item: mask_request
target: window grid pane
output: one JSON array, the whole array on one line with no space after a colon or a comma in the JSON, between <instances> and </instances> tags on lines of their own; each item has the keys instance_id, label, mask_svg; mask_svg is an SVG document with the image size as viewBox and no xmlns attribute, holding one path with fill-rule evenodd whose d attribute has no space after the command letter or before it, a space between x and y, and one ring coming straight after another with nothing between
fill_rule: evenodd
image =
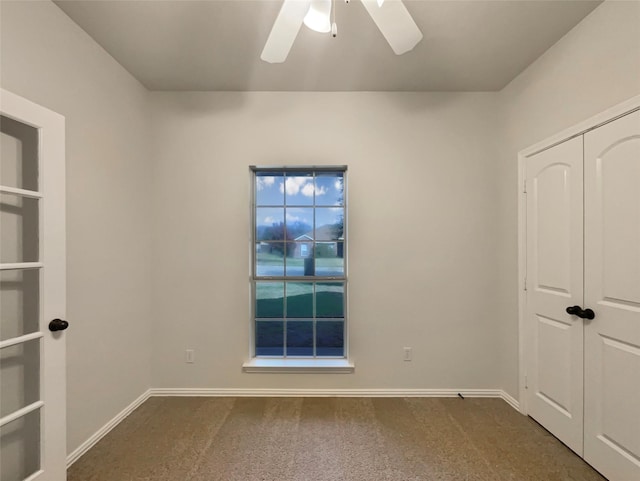
<instances>
[{"instance_id":1,"label":"window grid pane","mask_svg":"<svg viewBox=\"0 0 640 481\"><path fill-rule=\"evenodd\" d=\"M311 169L275 170L260 171L256 169L254 179L254 224L252 228L255 248L253 262L255 355L269 357L332 357L343 358L347 355L344 346L346 318L345 234L346 200L344 193L344 169L317 172Z\"/></svg>"},{"instance_id":2,"label":"window grid pane","mask_svg":"<svg viewBox=\"0 0 640 481\"><path fill-rule=\"evenodd\" d=\"M344 341L345 303L344 296L345 284L341 282L289 281L285 282L268 280L255 282L255 305L256 355L267 357L344 357L344 345L336 345L337 340ZM311 335L312 343L311 347L300 344L301 333L295 330L296 326ZM331 342L327 340L327 331L330 330ZM302 350L308 347L304 354ZM323 335L320 339L318 332ZM318 324L323 324L319 329Z\"/></svg>"}]
</instances>

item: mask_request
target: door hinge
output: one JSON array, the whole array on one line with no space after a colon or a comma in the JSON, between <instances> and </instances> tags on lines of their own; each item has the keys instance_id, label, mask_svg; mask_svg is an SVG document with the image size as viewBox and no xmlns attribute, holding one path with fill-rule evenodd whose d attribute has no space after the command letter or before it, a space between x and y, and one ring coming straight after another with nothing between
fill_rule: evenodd
<instances>
[{"instance_id":1,"label":"door hinge","mask_svg":"<svg viewBox=\"0 0 640 481\"><path fill-rule=\"evenodd\" d=\"M527 183L526 179L524 179L523 184L523 193L526 194L527 192Z\"/></svg>"},{"instance_id":2,"label":"door hinge","mask_svg":"<svg viewBox=\"0 0 640 481\"><path fill-rule=\"evenodd\" d=\"M525 276L524 279L524 291L527 291L527 276Z\"/></svg>"},{"instance_id":3,"label":"door hinge","mask_svg":"<svg viewBox=\"0 0 640 481\"><path fill-rule=\"evenodd\" d=\"M524 377L524 388L527 389L528 389L528 381L527 374L525 374Z\"/></svg>"}]
</instances>

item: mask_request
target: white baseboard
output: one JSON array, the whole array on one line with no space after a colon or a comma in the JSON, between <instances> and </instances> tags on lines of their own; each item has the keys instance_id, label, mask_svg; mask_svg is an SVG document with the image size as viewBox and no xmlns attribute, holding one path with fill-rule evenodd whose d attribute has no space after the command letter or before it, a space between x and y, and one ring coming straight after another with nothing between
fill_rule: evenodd
<instances>
[{"instance_id":1,"label":"white baseboard","mask_svg":"<svg viewBox=\"0 0 640 481\"><path fill-rule=\"evenodd\" d=\"M138 407L149 398L151 394L151 390L148 390L140 396L119 413L71 453L67 457L66 464L68 468L90 449L121 422Z\"/></svg>"},{"instance_id":2,"label":"white baseboard","mask_svg":"<svg viewBox=\"0 0 640 481\"><path fill-rule=\"evenodd\" d=\"M504 391L500 391L501 395L500 396L503 400L513 407L516 410L520 412L520 406L519 401L518 401L510 395Z\"/></svg>"},{"instance_id":3,"label":"white baseboard","mask_svg":"<svg viewBox=\"0 0 640 481\"><path fill-rule=\"evenodd\" d=\"M153 388L149 391L151 396L201 396L222 397L226 396L233 397L455 397L459 394L465 397L474 397L501 398L518 411L519 402L502 390L496 389L361 389L254 389L232 388Z\"/></svg>"},{"instance_id":4,"label":"white baseboard","mask_svg":"<svg viewBox=\"0 0 640 481\"><path fill-rule=\"evenodd\" d=\"M153 388L146 391L67 456L67 469L138 407L150 397L293 397L457 397L460 393L463 397L478 398L501 398L515 409L519 410L519 402L504 391L497 389L358 389L253 389L231 388Z\"/></svg>"}]
</instances>

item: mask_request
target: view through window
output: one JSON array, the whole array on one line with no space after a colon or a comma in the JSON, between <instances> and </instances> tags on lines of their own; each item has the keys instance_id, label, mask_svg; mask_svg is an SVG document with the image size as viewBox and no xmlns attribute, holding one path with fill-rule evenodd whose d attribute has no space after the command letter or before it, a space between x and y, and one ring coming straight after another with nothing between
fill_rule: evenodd
<instances>
[{"instance_id":1,"label":"view through window","mask_svg":"<svg viewBox=\"0 0 640 481\"><path fill-rule=\"evenodd\" d=\"M255 355L259 357L333 357L346 358L345 344L346 320L346 191L345 187L346 167L334 168L253 168L253 236L254 250L252 275Z\"/></svg>"}]
</instances>

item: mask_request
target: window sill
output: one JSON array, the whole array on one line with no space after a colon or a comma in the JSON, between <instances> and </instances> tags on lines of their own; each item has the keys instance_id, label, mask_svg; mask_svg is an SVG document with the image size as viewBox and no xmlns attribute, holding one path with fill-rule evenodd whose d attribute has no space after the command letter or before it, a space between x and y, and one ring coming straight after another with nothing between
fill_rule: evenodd
<instances>
[{"instance_id":1,"label":"window sill","mask_svg":"<svg viewBox=\"0 0 640 481\"><path fill-rule=\"evenodd\" d=\"M277 359L253 358L242 365L243 372L250 373L353 373L356 367L346 359Z\"/></svg>"}]
</instances>

